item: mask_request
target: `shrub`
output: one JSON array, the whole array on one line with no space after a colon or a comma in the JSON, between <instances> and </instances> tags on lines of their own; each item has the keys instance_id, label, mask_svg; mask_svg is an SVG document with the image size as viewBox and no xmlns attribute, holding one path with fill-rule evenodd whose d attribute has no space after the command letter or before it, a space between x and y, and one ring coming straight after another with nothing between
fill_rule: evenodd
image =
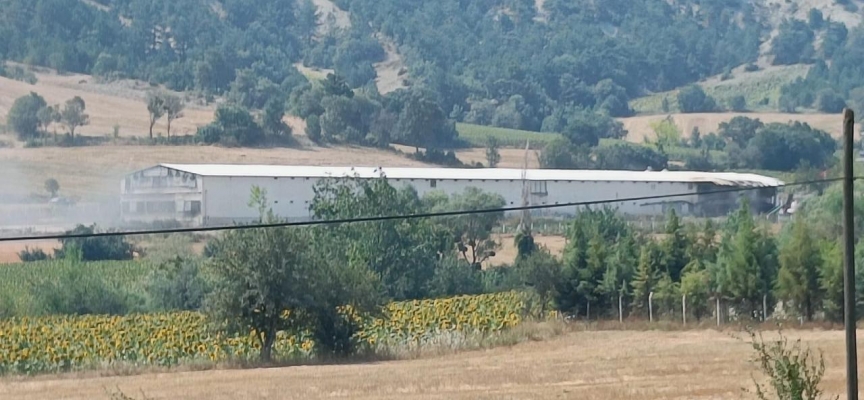
<instances>
[{"instance_id":1,"label":"shrub","mask_svg":"<svg viewBox=\"0 0 864 400\"><path fill-rule=\"evenodd\" d=\"M747 103L746 105L746 100L743 95L738 95L733 97L729 101L729 108L733 111L746 111Z\"/></svg>"},{"instance_id":2,"label":"shrub","mask_svg":"<svg viewBox=\"0 0 864 400\"><path fill-rule=\"evenodd\" d=\"M822 391L819 387L825 371L824 357L820 354L816 357L809 349L803 349L800 338L790 345L787 338L781 332L778 341L766 342L761 335L750 331L752 346L756 353L755 360L763 374L767 376L769 383L769 388L754 380L756 396L761 400L775 399L784 400L817 400L823 398Z\"/></svg>"},{"instance_id":3,"label":"shrub","mask_svg":"<svg viewBox=\"0 0 864 400\"><path fill-rule=\"evenodd\" d=\"M308 138L314 142L319 143L322 139L322 134L321 129L320 120L318 116L313 114L309 116L306 120L307 125L306 132Z\"/></svg>"},{"instance_id":4,"label":"shrub","mask_svg":"<svg viewBox=\"0 0 864 400\"><path fill-rule=\"evenodd\" d=\"M475 268L465 261L454 258L446 258L440 261L429 284L429 295L433 297L444 297L469 294L478 294L483 292L483 285L482 272Z\"/></svg>"},{"instance_id":5,"label":"shrub","mask_svg":"<svg viewBox=\"0 0 864 400\"><path fill-rule=\"evenodd\" d=\"M42 261L50 259L50 256L46 253L40 248L33 248L25 247L25 249L18 253L19 259L23 262L29 262Z\"/></svg>"},{"instance_id":6,"label":"shrub","mask_svg":"<svg viewBox=\"0 0 864 400\"><path fill-rule=\"evenodd\" d=\"M85 315L89 314L112 315L124 315L139 309L140 300L116 286L110 285L98 275L88 274L81 274L71 269L66 271L57 279L45 279L34 284L31 289L34 299L34 312L38 314L55 315Z\"/></svg>"},{"instance_id":7,"label":"shrub","mask_svg":"<svg viewBox=\"0 0 864 400\"><path fill-rule=\"evenodd\" d=\"M70 238L60 240L62 245L61 249L55 251L56 258L70 258L74 260L87 261L112 260L129 260L133 258L134 246L128 242L125 236L104 236L100 237ZM66 235L91 235L97 233L96 225L89 226L79 225L75 229L66 232Z\"/></svg>"},{"instance_id":8,"label":"shrub","mask_svg":"<svg viewBox=\"0 0 864 400\"><path fill-rule=\"evenodd\" d=\"M715 111L717 107L716 102L712 97L707 95L701 87L697 85L690 85L680 90L677 96L679 107L682 113L687 113L708 112Z\"/></svg>"},{"instance_id":9,"label":"shrub","mask_svg":"<svg viewBox=\"0 0 864 400\"><path fill-rule=\"evenodd\" d=\"M208 285L201 275L199 263L194 260L178 258L161 266L151 274L146 285L146 291L149 297L151 309L159 311L194 311L200 309L204 298L209 290Z\"/></svg>"}]
</instances>

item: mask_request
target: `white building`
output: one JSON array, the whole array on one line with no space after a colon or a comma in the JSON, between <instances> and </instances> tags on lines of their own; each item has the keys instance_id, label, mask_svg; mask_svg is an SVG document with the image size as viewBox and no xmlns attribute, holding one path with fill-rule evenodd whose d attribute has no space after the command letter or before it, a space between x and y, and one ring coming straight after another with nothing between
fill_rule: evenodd
<instances>
[{"instance_id":1,"label":"white building","mask_svg":"<svg viewBox=\"0 0 864 400\"><path fill-rule=\"evenodd\" d=\"M451 194L472 186L502 195L509 208L522 205L523 173L530 188L530 204L535 205L548 205L592 201L644 198L608 203L623 213L634 215L662 215L672 208L685 215L711 216L724 215L738 206L738 197L748 195L756 213L772 210L777 202L776 189L784 183L773 178L753 174L658 171L552 170L418 168L324 167L269 165L195 165L161 164L128 175L121 183L121 210L124 221L149 222L160 220L175 220L187 225L216 225L250 221L258 217L257 211L248 206L252 186L258 186L266 190L274 212L282 218L293 220L310 218L309 206L313 198L313 188L320 179L347 177L373 179L385 175L393 186L410 185L421 195L436 190ZM565 215L579 212L577 207L546 208L541 213ZM727 190L735 187L751 187L759 189L736 192Z\"/></svg>"}]
</instances>

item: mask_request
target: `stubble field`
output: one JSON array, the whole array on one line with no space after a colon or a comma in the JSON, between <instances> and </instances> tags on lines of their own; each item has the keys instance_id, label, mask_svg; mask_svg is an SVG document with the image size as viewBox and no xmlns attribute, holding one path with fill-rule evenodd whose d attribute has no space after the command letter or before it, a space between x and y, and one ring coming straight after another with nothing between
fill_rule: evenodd
<instances>
[{"instance_id":1,"label":"stubble field","mask_svg":"<svg viewBox=\"0 0 864 400\"><path fill-rule=\"evenodd\" d=\"M45 399L107 399L119 390L135 398L170 399L313 399L336 398L365 399L622 399L644 400L667 399L727 399L754 398L741 390L752 387L752 376L760 376L748 359L753 355L749 344L734 337L734 333L702 330L679 332L649 331L595 331L573 332L546 341L528 342L509 347L408 360L348 365L311 366L245 370L219 370L106 377L82 375L30 378L6 378L0 382L0 398L28 400ZM843 331L786 331L787 336L804 340L807 345L824 352L827 370L823 387L828 395L840 395L844 389Z\"/></svg>"}]
</instances>

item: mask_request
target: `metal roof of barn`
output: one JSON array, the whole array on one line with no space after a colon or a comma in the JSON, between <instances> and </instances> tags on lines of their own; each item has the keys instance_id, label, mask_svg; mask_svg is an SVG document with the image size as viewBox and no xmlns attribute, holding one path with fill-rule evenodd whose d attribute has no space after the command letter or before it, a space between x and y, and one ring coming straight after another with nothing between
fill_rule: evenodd
<instances>
[{"instance_id":1,"label":"metal roof of barn","mask_svg":"<svg viewBox=\"0 0 864 400\"><path fill-rule=\"evenodd\" d=\"M383 175L390 179L459 180L522 180L523 169L497 168L459 169L455 168L326 167L316 166L214 164L160 164L160 166L201 176L291 178L313 178L344 177L375 178ZM782 186L783 182L777 179L761 175L744 173L720 173L685 171L640 171L527 169L526 178L531 181L572 181L595 182L600 181L643 182L708 183L723 186L764 187Z\"/></svg>"}]
</instances>

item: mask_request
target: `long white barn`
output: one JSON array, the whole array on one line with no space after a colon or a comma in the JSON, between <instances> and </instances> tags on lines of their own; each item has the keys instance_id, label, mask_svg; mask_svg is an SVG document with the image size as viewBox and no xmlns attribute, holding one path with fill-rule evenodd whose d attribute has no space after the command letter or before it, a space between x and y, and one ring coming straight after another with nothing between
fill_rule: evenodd
<instances>
[{"instance_id":1,"label":"long white barn","mask_svg":"<svg viewBox=\"0 0 864 400\"><path fill-rule=\"evenodd\" d=\"M322 179L346 177L373 179L385 176L393 186L411 185L420 195L437 190L449 194L461 192L470 186L502 195L509 206L522 205L523 173L530 190L530 202L533 206L616 199L623 201L607 204L623 213L634 215L662 215L672 208L685 215L712 216L723 215L738 206L739 196L748 196L756 212L772 210L777 202L776 191L783 183L776 179L754 174L658 171L555 170L415 168L329 167L271 165L161 164L127 175L121 183L122 215L125 221L148 222L160 220L175 220L191 226L223 224L249 221L258 217L257 211L248 206L251 189L256 186L266 189L274 212L281 217L293 220L310 218L309 206L313 198L313 187ZM580 210L576 207L543 209L546 214L574 214ZM755 189L739 192L709 193L737 187L750 187ZM656 197L651 199L625 200L640 197Z\"/></svg>"}]
</instances>

